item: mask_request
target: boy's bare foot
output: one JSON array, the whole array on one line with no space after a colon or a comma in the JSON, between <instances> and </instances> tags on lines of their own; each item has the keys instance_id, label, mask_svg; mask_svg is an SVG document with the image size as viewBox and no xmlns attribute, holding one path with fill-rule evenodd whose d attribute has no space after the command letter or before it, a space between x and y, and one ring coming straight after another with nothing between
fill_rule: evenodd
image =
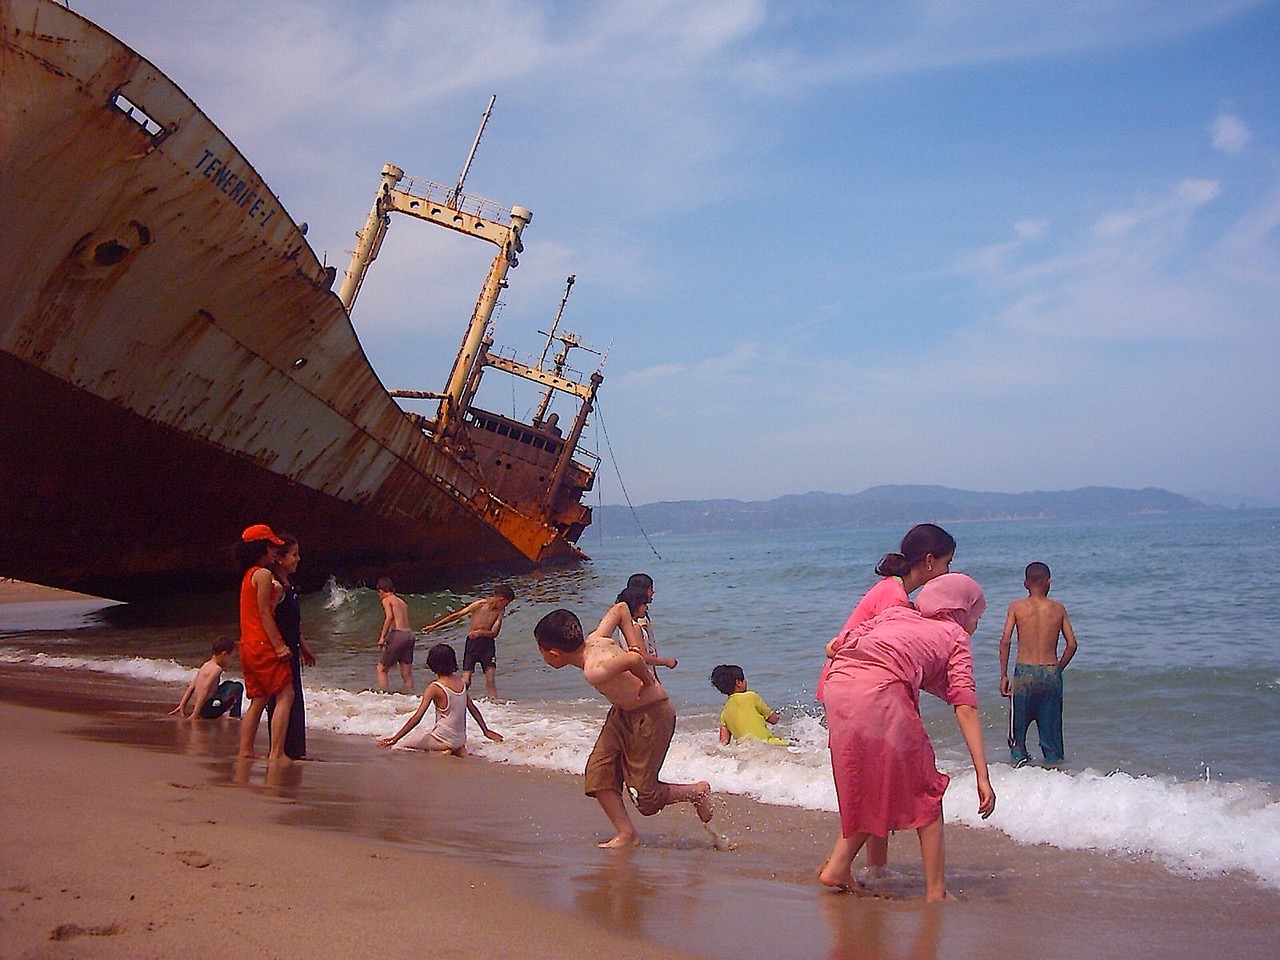
<instances>
[{"instance_id":1,"label":"boy's bare foot","mask_svg":"<svg viewBox=\"0 0 1280 960\"><path fill-rule=\"evenodd\" d=\"M701 781L694 785L696 790L692 800L699 818L704 824L708 824L712 819L714 814L710 784L706 781Z\"/></svg>"},{"instance_id":2,"label":"boy's bare foot","mask_svg":"<svg viewBox=\"0 0 1280 960\"><path fill-rule=\"evenodd\" d=\"M630 834L620 834L608 841L601 842L596 845L603 849L617 849L633 847L637 847L641 845L641 840L638 834L632 833Z\"/></svg>"}]
</instances>

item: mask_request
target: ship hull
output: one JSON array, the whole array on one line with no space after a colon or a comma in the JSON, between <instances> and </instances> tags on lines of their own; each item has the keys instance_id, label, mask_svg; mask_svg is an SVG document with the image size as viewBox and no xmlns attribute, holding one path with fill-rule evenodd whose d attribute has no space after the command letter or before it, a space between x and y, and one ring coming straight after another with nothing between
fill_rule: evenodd
<instances>
[{"instance_id":1,"label":"ship hull","mask_svg":"<svg viewBox=\"0 0 1280 960\"><path fill-rule=\"evenodd\" d=\"M0 508L0 574L128 600L168 591L219 590L236 580L229 554L240 528L261 521L294 533L303 544L305 571L361 580L385 573L422 587L491 569L521 569L578 554L548 519L506 504L486 487L480 474L409 421L376 378L324 268L278 200L224 135L154 66L84 19L46 0L0 0L0 224Z\"/></svg>"}]
</instances>

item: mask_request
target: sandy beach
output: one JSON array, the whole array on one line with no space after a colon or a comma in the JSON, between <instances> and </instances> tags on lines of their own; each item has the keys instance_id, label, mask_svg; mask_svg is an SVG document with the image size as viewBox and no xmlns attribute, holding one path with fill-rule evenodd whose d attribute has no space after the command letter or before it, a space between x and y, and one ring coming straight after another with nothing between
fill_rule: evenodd
<instances>
[{"instance_id":1,"label":"sandy beach","mask_svg":"<svg viewBox=\"0 0 1280 960\"><path fill-rule=\"evenodd\" d=\"M0 604L95 600L99 599L80 593L7 578L2 578L0 582Z\"/></svg>"},{"instance_id":2,"label":"sandy beach","mask_svg":"<svg viewBox=\"0 0 1280 960\"><path fill-rule=\"evenodd\" d=\"M677 807L640 824L647 846L631 852L600 851L593 843L606 835L604 819L575 777L404 751L382 751L356 738L314 734L314 759L268 773L265 763L236 764L234 721L186 722L165 715L177 691L159 684L26 666L0 667L0 745L7 773L1 790L9 821L0 843L0 902L6 957L163 957L238 948L265 957L356 957L393 943L417 950L443 944L467 957L768 957L825 958L1098 957L1271 957L1280 923L1280 895L1237 877L1188 880L1158 866L1090 853L1020 846L995 832L948 827L948 884L964 902L924 906L915 837L895 837L885 897L863 898L823 892L812 879L831 841L834 817L731 797L718 800L717 822L738 844L733 851L715 851L689 808Z\"/></svg>"}]
</instances>

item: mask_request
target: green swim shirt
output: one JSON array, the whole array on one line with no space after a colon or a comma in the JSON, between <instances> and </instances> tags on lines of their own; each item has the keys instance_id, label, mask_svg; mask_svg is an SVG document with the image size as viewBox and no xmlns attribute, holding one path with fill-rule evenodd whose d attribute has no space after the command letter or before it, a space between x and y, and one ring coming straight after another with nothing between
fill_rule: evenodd
<instances>
[{"instance_id":1,"label":"green swim shirt","mask_svg":"<svg viewBox=\"0 0 1280 960\"><path fill-rule=\"evenodd\" d=\"M729 730L734 739L754 738L771 743L786 744L788 741L771 734L764 719L774 712L755 691L748 691L729 695L720 717L720 723Z\"/></svg>"}]
</instances>

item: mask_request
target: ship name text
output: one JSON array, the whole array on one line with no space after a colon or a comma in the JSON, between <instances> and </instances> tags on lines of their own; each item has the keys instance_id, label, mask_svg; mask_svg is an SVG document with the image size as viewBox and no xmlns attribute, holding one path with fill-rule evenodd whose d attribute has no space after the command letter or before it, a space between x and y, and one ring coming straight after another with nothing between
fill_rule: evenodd
<instances>
[{"instance_id":1,"label":"ship name text","mask_svg":"<svg viewBox=\"0 0 1280 960\"><path fill-rule=\"evenodd\" d=\"M276 208L269 197L262 196L225 164L225 161L206 148L201 159L195 164L194 169L205 177L221 192L243 209L247 218L265 227L276 213Z\"/></svg>"}]
</instances>

